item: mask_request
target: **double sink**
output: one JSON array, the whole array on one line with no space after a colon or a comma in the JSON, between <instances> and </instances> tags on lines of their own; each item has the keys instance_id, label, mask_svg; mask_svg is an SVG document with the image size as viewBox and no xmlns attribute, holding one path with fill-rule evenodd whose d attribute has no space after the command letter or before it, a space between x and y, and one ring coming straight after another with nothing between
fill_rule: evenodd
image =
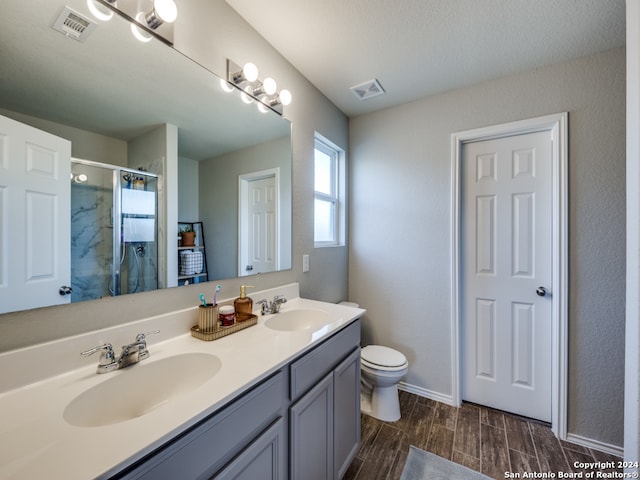
<instances>
[{"instance_id":1,"label":"double sink","mask_svg":"<svg viewBox=\"0 0 640 480\"><path fill-rule=\"evenodd\" d=\"M222 362L216 354L197 352L178 354L150 362L138 364L115 373L107 374L110 378L84 391L71 400L64 410L63 415L64 420L71 425L79 427L100 427L119 423L143 416L182 396L188 395L205 383L211 380L222 369ZM311 332L324 330L332 321L327 311L317 309L297 308L269 316L264 322L264 327L277 332Z\"/></svg>"}]
</instances>

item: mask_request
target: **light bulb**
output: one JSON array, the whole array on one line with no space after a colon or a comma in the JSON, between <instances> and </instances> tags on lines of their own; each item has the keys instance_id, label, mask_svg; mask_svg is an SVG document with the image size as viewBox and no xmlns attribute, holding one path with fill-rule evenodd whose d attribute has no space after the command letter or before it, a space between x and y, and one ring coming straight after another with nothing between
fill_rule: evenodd
<instances>
[{"instance_id":1,"label":"light bulb","mask_svg":"<svg viewBox=\"0 0 640 480\"><path fill-rule=\"evenodd\" d=\"M228 92L228 93L233 92L234 88L232 87L230 83L225 80L221 78L220 79L220 85L223 91Z\"/></svg>"},{"instance_id":2,"label":"light bulb","mask_svg":"<svg viewBox=\"0 0 640 480\"><path fill-rule=\"evenodd\" d=\"M103 5L99 3L95 0L87 0L87 7L92 15L97 19L101 21L109 21L113 16L114 12Z\"/></svg>"},{"instance_id":3,"label":"light bulb","mask_svg":"<svg viewBox=\"0 0 640 480\"><path fill-rule=\"evenodd\" d=\"M241 98L243 102L247 104L251 104L253 102L253 98L246 92L250 91L250 87L246 87L244 91L241 92Z\"/></svg>"},{"instance_id":4,"label":"light bulb","mask_svg":"<svg viewBox=\"0 0 640 480\"><path fill-rule=\"evenodd\" d=\"M276 83L274 79L270 77L266 77L263 83L263 87L264 91L267 95L272 95L276 92L277 88L277 87Z\"/></svg>"},{"instance_id":5,"label":"light bulb","mask_svg":"<svg viewBox=\"0 0 640 480\"><path fill-rule=\"evenodd\" d=\"M252 63L248 62L250 63L246 63L243 67L243 74L245 78L248 82L253 82L257 80L258 78L258 69L256 65Z\"/></svg>"},{"instance_id":6,"label":"light bulb","mask_svg":"<svg viewBox=\"0 0 640 480\"><path fill-rule=\"evenodd\" d=\"M177 8L173 0L154 0L154 8L148 13L145 16L146 25L150 28L154 30L164 23L172 23L177 17Z\"/></svg>"},{"instance_id":7,"label":"light bulb","mask_svg":"<svg viewBox=\"0 0 640 480\"><path fill-rule=\"evenodd\" d=\"M154 0L154 9L157 15L162 21L167 23L171 23L175 21L177 17L177 8L174 0Z\"/></svg>"},{"instance_id":8,"label":"light bulb","mask_svg":"<svg viewBox=\"0 0 640 480\"><path fill-rule=\"evenodd\" d=\"M131 31L135 38L141 42L146 43L151 41L152 37L149 33L145 32L139 27L135 24L131 22ZM136 16L136 21L144 23L144 12L139 12Z\"/></svg>"},{"instance_id":9,"label":"light bulb","mask_svg":"<svg viewBox=\"0 0 640 480\"><path fill-rule=\"evenodd\" d=\"M258 110L262 113L266 113L270 110L265 105L260 102L257 102L257 106Z\"/></svg>"},{"instance_id":10,"label":"light bulb","mask_svg":"<svg viewBox=\"0 0 640 480\"><path fill-rule=\"evenodd\" d=\"M288 90L284 89L280 91L279 98L281 103L286 106L290 104L292 100L292 95Z\"/></svg>"}]
</instances>

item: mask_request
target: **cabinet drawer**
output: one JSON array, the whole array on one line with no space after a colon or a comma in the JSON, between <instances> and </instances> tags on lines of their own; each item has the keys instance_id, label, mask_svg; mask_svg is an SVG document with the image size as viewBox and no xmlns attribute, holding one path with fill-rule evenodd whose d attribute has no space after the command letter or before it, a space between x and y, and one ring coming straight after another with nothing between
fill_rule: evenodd
<instances>
[{"instance_id":1,"label":"cabinet drawer","mask_svg":"<svg viewBox=\"0 0 640 480\"><path fill-rule=\"evenodd\" d=\"M347 327L340 331L317 347L292 363L290 368L291 384L291 401L295 400L319 381L322 377L328 373L360 343L360 320L358 319Z\"/></svg>"},{"instance_id":2,"label":"cabinet drawer","mask_svg":"<svg viewBox=\"0 0 640 480\"><path fill-rule=\"evenodd\" d=\"M179 439L167 445L153 457L126 474L116 478L157 480L194 479L208 478L221 468L277 418L283 415L283 406L286 405L287 386L286 376L283 372L279 372L194 428Z\"/></svg>"}]
</instances>

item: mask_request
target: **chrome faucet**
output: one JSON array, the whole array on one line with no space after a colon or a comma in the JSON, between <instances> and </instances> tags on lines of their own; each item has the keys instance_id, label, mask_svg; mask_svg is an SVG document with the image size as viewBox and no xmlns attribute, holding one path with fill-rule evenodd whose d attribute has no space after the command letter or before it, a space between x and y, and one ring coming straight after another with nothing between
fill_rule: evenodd
<instances>
[{"instance_id":1,"label":"chrome faucet","mask_svg":"<svg viewBox=\"0 0 640 480\"><path fill-rule=\"evenodd\" d=\"M270 303L266 298L259 301L256 303L261 305L261 313L262 315L279 313L281 304L288 302L284 296L280 295L276 295Z\"/></svg>"},{"instance_id":2,"label":"chrome faucet","mask_svg":"<svg viewBox=\"0 0 640 480\"><path fill-rule=\"evenodd\" d=\"M106 343L80 353L84 356L89 356L99 351L102 351L97 369L98 374L106 373L135 364L145 359L149 356L149 352L147 348L146 339L148 335L160 333L156 330L138 334L134 342L122 347L120 357L116 358L111 343Z\"/></svg>"}]
</instances>

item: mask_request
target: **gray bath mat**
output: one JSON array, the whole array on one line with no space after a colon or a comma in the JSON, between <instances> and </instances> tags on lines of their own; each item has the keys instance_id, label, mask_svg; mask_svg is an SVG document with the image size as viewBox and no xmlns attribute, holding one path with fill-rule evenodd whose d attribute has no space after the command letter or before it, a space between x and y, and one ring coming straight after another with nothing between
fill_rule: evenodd
<instances>
[{"instance_id":1,"label":"gray bath mat","mask_svg":"<svg viewBox=\"0 0 640 480\"><path fill-rule=\"evenodd\" d=\"M409 454L401 476L401 480L491 480L490 478L466 467L456 464L436 455L424 451L413 446L410 446Z\"/></svg>"}]
</instances>

